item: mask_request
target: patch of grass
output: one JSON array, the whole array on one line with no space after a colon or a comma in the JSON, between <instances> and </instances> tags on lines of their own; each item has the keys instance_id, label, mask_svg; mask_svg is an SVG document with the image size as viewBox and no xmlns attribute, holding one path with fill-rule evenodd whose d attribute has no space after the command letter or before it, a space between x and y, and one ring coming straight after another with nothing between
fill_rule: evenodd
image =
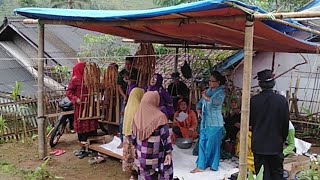
<instances>
[{"instance_id":1,"label":"patch of grass","mask_svg":"<svg viewBox=\"0 0 320 180\"><path fill-rule=\"evenodd\" d=\"M0 162L0 171L6 174L11 175L17 176L21 176L21 172L18 170L17 170L15 166L10 164L6 162Z\"/></svg>"},{"instance_id":2,"label":"patch of grass","mask_svg":"<svg viewBox=\"0 0 320 180\"><path fill-rule=\"evenodd\" d=\"M0 162L0 172L13 176L17 176L22 178L24 180L48 180L63 179L63 177L60 177L56 176L49 171L47 169L47 163L49 162L50 158L49 158L44 162L38 167L37 167L35 171L30 171L20 170L18 169L13 165L6 162Z\"/></svg>"}]
</instances>

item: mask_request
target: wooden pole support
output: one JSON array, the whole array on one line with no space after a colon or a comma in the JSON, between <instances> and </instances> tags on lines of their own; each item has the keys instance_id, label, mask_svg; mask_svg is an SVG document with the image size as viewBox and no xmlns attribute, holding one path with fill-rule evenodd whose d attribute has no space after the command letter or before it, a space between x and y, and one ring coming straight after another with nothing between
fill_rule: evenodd
<instances>
[{"instance_id":1,"label":"wooden pole support","mask_svg":"<svg viewBox=\"0 0 320 180\"><path fill-rule=\"evenodd\" d=\"M46 134L46 119L44 115L44 24L39 23L38 26L38 73L38 93L37 102L38 130L38 145L39 157L40 159L44 159L47 155Z\"/></svg>"},{"instance_id":2,"label":"wooden pole support","mask_svg":"<svg viewBox=\"0 0 320 180\"><path fill-rule=\"evenodd\" d=\"M253 21L247 20L246 23L245 31L244 54L244 59L243 82L242 102L241 111L241 116L240 139L240 143L239 166L240 172L239 174L240 180L245 180L247 175L247 160L248 142L247 144L248 136L249 125L250 105L250 96L252 73L252 65L253 43L253 37L254 25Z\"/></svg>"}]
</instances>

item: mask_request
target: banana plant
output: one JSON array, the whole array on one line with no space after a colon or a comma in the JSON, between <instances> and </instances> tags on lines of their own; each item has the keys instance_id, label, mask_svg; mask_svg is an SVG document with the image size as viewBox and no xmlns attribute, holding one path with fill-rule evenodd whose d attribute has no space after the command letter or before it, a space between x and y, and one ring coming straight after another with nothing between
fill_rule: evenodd
<instances>
[{"instance_id":1,"label":"banana plant","mask_svg":"<svg viewBox=\"0 0 320 180\"><path fill-rule=\"evenodd\" d=\"M16 100L17 102L18 98L19 94L20 96L22 86L22 82L18 81L15 82L15 87L13 89L11 93L11 96L15 102Z\"/></svg>"},{"instance_id":2,"label":"banana plant","mask_svg":"<svg viewBox=\"0 0 320 180\"><path fill-rule=\"evenodd\" d=\"M260 169L259 173L257 175L255 179L254 176L252 172L250 171L249 170L247 180L263 180L263 177L264 167L263 165ZM237 180L240 180L240 176L238 176Z\"/></svg>"}]
</instances>

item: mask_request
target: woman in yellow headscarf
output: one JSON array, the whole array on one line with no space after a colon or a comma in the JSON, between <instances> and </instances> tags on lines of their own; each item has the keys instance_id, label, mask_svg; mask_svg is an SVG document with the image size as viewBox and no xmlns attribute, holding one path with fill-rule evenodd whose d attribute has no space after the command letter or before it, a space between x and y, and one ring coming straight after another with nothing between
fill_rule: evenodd
<instances>
[{"instance_id":1,"label":"woman in yellow headscarf","mask_svg":"<svg viewBox=\"0 0 320 180\"><path fill-rule=\"evenodd\" d=\"M140 88L134 88L131 92L129 96L127 104L125 108L124 114L123 125L124 144L123 145L123 159L122 163L123 171L129 171L129 172L133 170L133 166L135 158L135 150L133 145L132 144L131 136L132 134L132 127L133 119L135 115L139 108L141 100L144 94L144 90Z\"/></svg>"}]
</instances>

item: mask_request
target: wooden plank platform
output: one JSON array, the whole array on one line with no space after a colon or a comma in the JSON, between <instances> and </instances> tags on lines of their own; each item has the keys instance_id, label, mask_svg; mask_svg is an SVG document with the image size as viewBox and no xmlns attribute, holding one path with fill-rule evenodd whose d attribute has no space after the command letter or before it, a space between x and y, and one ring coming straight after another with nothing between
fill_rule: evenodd
<instances>
[{"instance_id":1,"label":"wooden plank platform","mask_svg":"<svg viewBox=\"0 0 320 180\"><path fill-rule=\"evenodd\" d=\"M88 145L87 146L88 149L96 151L102 154L107 155L111 157L113 157L121 160L122 158L122 156L113 152L100 147L100 145L107 144L105 143L109 143L113 140L113 136L109 135L104 135L106 136L100 136L92 137L87 140Z\"/></svg>"},{"instance_id":2,"label":"wooden plank platform","mask_svg":"<svg viewBox=\"0 0 320 180\"><path fill-rule=\"evenodd\" d=\"M103 148L99 147L99 146L103 144L92 144L91 146L90 144L88 148L92 150L96 151L102 154L110 156L121 160L122 158L123 157L118 154L112 152Z\"/></svg>"},{"instance_id":3,"label":"wooden plank platform","mask_svg":"<svg viewBox=\"0 0 320 180\"><path fill-rule=\"evenodd\" d=\"M120 124L116 122L106 121L98 120L98 122L107 124L116 125L118 126Z\"/></svg>"}]
</instances>

